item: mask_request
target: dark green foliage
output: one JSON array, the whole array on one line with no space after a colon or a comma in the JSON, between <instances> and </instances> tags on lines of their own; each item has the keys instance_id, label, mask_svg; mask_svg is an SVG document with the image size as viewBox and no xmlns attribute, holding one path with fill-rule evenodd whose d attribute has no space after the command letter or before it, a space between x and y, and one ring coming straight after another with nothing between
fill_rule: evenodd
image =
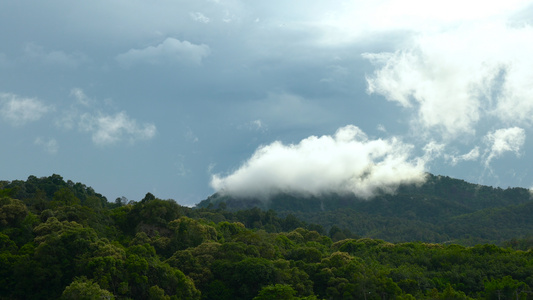
<instances>
[{"instance_id":1,"label":"dark green foliage","mask_svg":"<svg viewBox=\"0 0 533 300\"><path fill-rule=\"evenodd\" d=\"M503 189L471 184L464 181L447 177L427 174L427 181L421 185L401 185L394 195L380 194L371 199L360 199L353 195L327 194L316 196L281 193L273 196L267 202L256 199L238 199L227 196L216 194L199 203L198 207L207 207L211 203L214 207L223 202L225 208L231 211L246 209L250 217L257 216L244 224L248 227L257 228L265 227L259 217L259 209L270 209L276 211L279 216L285 216L286 220L280 224L283 231L289 231L297 227L320 226L328 231L328 236L335 241L362 236L382 239L394 242L411 241L421 241L437 243L451 242L466 245L474 245L480 243L492 243L501 244L512 237L525 238L533 235L533 203L529 190L521 188L513 188ZM320 225L307 225L309 223Z\"/></svg>"},{"instance_id":2,"label":"dark green foliage","mask_svg":"<svg viewBox=\"0 0 533 300\"><path fill-rule=\"evenodd\" d=\"M153 198L153 195L148 194L142 201L124 206L118 208L115 217L115 222L121 227L122 231L132 234L138 231L143 231L151 236L162 231L166 231L166 224L171 221L181 217L181 208L174 200L164 200Z\"/></svg>"},{"instance_id":3,"label":"dark green foliage","mask_svg":"<svg viewBox=\"0 0 533 300\"><path fill-rule=\"evenodd\" d=\"M509 247L516 250L522 250L526 251L530 249L533 249L533 237L529 237L525 238L519 239L514 238L504 243L504 247Z\"/></svg>"},{"instance_id":4,"label":"dark green foliage","mask_svg":"<svg viewBox=\"0 0 533 300\"><path fill-rule=\"evenodd\" d=\"M484 282L485 288L485 295L486 299L526 299L528 293L532 292L530 288L526 283L515 280L510 276L506 276L498 279L487 280Z\"/></svg>"},{"instance_id":5,"label":"dark green foliage","mask_svg":"<svg viewBox=\"0 0 533 300\"><path fill-rule=\"evenodd\" d=\"M10 197L24 201L29 208L33 210L43 210L49 207L51 201L71 201L78 202L84 205L88 197L98 198L102 206L107 205L107 199L100 194L96 193L92 188L80 183L75 183L69 180L65 182L60 175L54 174L52 176L39 178L30 175L26 181L17 180L3 183L2 191L7 191ZM65 203L69 205L72 203Z\"/></svg>"},{"instance_id":6,"label":"dark green foliage","mask_svg":"<svg viewBox=\"0 0 533 300\"><path fill-rule=\"evenodd\" d=\"M58 175L40 179L30 176L27 181L0 182L0 299L310 299L533 299L533 257L531 235L508 240L504 247L483 243L471 246L409 242L389 243L387 239L359 238L346 228L350 211L344 208L338 223L331 221L323 227L301 221L297 214L279 214L274 211L255 208L234 212L223 210L224 205L213 205L209 208L192 209L180 206L174 200L162 200L149 193L139 202L125 201L109 204L84 185L65 181ZM489 203L501 204L503 197L524 197L521 189L497 190L494 196L481 186L477 191L487 197L487 202L477 199L470 204L452 206L448 211L437 213L445 219L460 207L471 209L468 214L451 218L463 224L481 240L486 239L468 216L496 235L496 226L502 226L501 236L511 233L504 227L506 218L518 219L527 230L530 203L517 201L504 207L495 206L481 213L474 208ZM381 208L390 207L381 213L378 223L371 223L372 216L369 201L360 205L368 212L358 212L352 224L369 230L377 235L387 230L398 233L399 240L410 227L422 225L411 234L427 234L449 225L446 220L435 220L435 211L447 207L444 202L415 205L422 198L414 196L412 201L402 197L411 212L397 212L413 216L427 210L429 215L405 225L402 218L390 217L400 206L384 198L376 202ZM472 197L468 184L453 180L432 178L435 182L421 187L420 193L431 191L440 197L445 193L437 179L450 185L450 193L461 199ZM338 203L347 200L338 196Z\"/></svg>"},{"instance_id":7,"label":"dark green foliage","mask_svg":"<svg viewBox=\"0 0 533 300\"><path fill-rule=\"evenodd\" d=\"M7 227L18 227L28 214L28 210L26 206L22 201L5 197L0 199L0 228Z\"/></svg>"}]
</instances>

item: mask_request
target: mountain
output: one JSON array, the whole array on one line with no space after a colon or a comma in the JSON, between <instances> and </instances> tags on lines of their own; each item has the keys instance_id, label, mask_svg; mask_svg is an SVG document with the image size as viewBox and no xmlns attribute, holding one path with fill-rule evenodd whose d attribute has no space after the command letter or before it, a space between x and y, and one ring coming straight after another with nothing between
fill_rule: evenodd
<instances>
[{"instance_id":1,"label":"mountain","mask_svg":"<svg viewBox=\"0 0 533 300\"><path fill-rule=\"evenodd\" d=\"M439 242L451 242L469 245L480 243L501 243L512 238L521 238L533 236L533 206L532 195L528 189L520 188L503 189L469 183L463 180L428 174L426 182L421 185L402 185L394 195L383 193L371 199L363 199L352 195L326 194L318 196L308 196L286 193L280 193L273 196L267 201L256 198L236 198L226 195L215 194L198 204L197 207L221 207L232 211L257 207L266 210L272 209L282 216L291 214L307 222L321 225L327 229L334 227L345 228L360 236L383 239L391 242L410 241Z\"/></svg>"}]
</instances>

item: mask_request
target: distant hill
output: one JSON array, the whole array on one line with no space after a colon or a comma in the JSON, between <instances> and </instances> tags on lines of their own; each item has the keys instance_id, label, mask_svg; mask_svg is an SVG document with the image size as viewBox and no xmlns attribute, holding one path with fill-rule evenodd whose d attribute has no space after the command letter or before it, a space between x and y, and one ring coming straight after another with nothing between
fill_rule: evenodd
<instances>
[{"instance_id":1,"label":"distant hill","mask_svg":"<svg viewBox=\"0 0 533 300\"><path fill-rule=\"evenodd\" d=\"M282 216L292 214L306 222L320 224L327 229L335 226L347 229L360 236L383 239L391 242L412 241L439 242L450 242L468 245L480 243L501 243L512 238L533 237L533 203L530 190L522 188L513 188L503 189L469 183L463 180L429 174L424 185L405 185L400 187L394 195L382 194L367 200L350 195L329 194L320 196L304 196L295 194L281 193L271 197L268 201L252 198L235 198L225 195L214 194L200 203L196 207L220 207L232 211L258 207L265 210L272 209Z\"/></svg>"}]
</instances>

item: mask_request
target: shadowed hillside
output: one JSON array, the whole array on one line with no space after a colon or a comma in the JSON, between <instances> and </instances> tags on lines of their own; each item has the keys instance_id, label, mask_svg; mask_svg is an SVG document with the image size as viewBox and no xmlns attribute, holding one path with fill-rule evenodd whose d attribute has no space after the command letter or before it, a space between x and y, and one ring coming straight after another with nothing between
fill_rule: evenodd
<instances>
[{"instance_id":1,"label":"shadowed hillside","mask_svg":"<svg viewBox=\"0 0 533 300\"><path fill-rule=\"evenodd\" d=\"M319 196L306 196L286 193L273 195L268 201L250 198L234 198L230 196L216 194L199 203L197 207L222 207L229 210L237 210L258 207L266 210L271 209L276 211L281 215L293 214L305 221L322 225L327 229L336 226L347 229L361 236L384 239L392 242L407 241L447 242L451 241L467 244L486 242L500 243L512 237L523 237L533 235L533 222L530 213L533 209L533 203L529 190L522 188L501 189L469 183L462 180L428 174L426 183L419 185L408 185L400 186L394 195L383 193L371 199L362 199L352 195L326 194Z\"/></svg>"}]
</instances>

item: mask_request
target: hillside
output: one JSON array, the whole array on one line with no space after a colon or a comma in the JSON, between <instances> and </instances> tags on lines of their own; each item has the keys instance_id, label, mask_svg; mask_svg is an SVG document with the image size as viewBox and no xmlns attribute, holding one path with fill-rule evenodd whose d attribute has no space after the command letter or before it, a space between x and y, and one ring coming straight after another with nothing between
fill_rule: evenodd
<instances>
[{"instance_id":1,"label":"hillside","mask_svg":"<svg viewBox=\"0 0 533 300\"><path fill-rule=\"evenodd\" d=\"M422 185L401 186L394 195L382 194L370 199L361 199L351 195L330 194L319 196L305 196L290 194L278 194L265 201L257 199L240 199L216 194L199 203L197 207L223 207L229 210L237 210L255 207L274 210L282 216L292 214L306 222L319 224L328 230L334 226L347 229L359 236L383 239L391 242L412 241L439 242L452 242L467 245L482 243L501 243L512 238L520 238L533 236L533 218L530 218L533 207L533 202L529 190L522 188L501 189L469 183L462 180L428 174L427 181Z\"/></svg>"},{"instance_id":2,"label":"hillside","mask_svg":"<svg viewBox=\"0 0 533 300\"><path fill-rule=\"evenodd\" d=\"M38 178L32 175L25 181L0 181L0 299L202 299L241 300L290 299L294 300L345 299L533 299L533 239L512 239L504 248L486 244L467 247L454 244L405 243L390 243L382 240L355 237L347 230L333 225L326 234L322 226L301 221L292 214L281 216L274 211L254 208L234 212L217 208L190 208L181 206L171 199L163 201L148 192L140 202L120 198L112 202L83 184L65 180L60 175ZM531 213L527 202L491 209L485 227L496 228L503 221ZM405 218L382 216L379 226L372 220L374 229L402 223ZM347 220L351 209L338 209L337 216L344 210ZM476 211L462 217L479 218ZM421 227L418 232L423 233L435 229ZM369 213L360 213L362 217L371 220ZM430 224L414 220L414 224ZM386 214L394 214L392 207ZM498 219L491 227L490 221ZM336 213L332 210L322 213Z\"/></svg>"}]
</instances>

